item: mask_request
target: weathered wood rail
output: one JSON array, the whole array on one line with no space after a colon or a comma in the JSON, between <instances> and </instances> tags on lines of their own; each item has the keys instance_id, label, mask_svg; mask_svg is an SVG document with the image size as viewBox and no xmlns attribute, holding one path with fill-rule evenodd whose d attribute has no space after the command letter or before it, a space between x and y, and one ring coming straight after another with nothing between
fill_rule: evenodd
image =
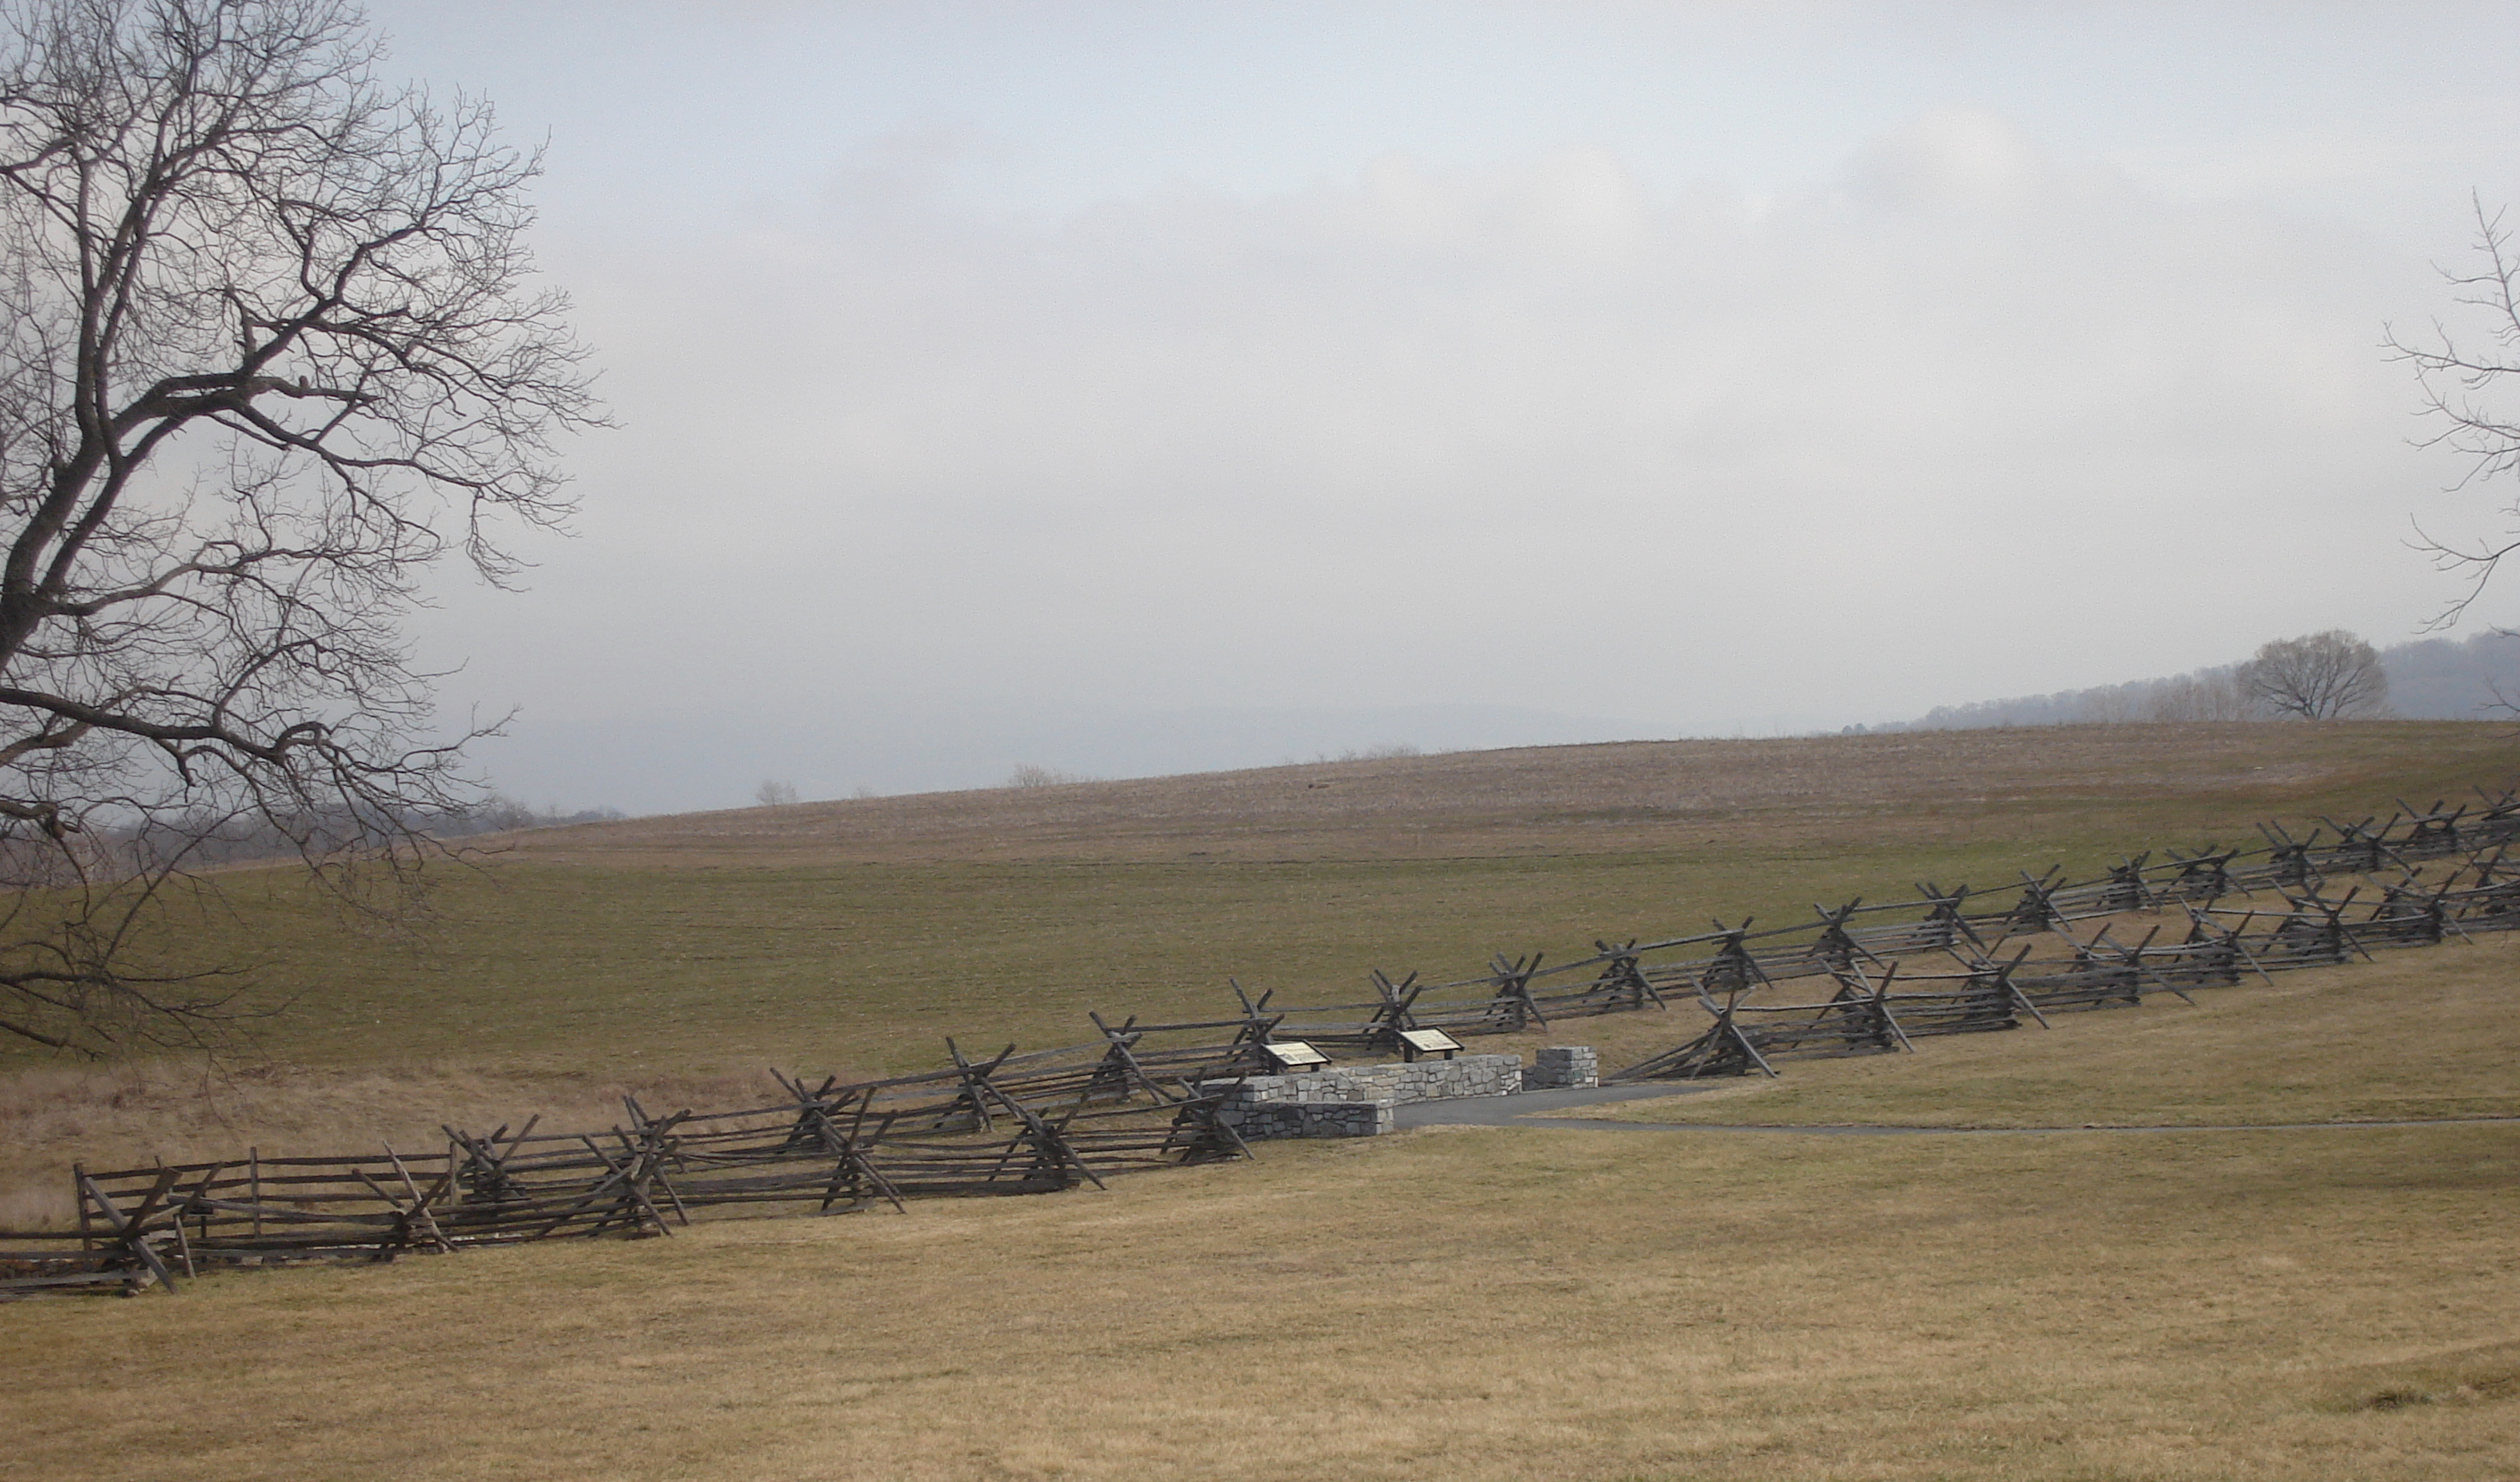
<instances>
[{"instance_id":1,"label":"weathered wood rail","mask_svg":"<svg viewBox=\"0 0 2520 1482\"><path fill-rule=\"evenodd\" d=\"M209 1267L393 1257L402 1253L571 1236L668 1235L698 1209L768 1204L820 1214L921 1197L1035 1193L1065 1189L1132 1171L1248 1155L1204 1086L1261 1069L1266 1021L1105 1026L1102 1037L1095 1045L972 1060L949 1041L950 1069L873 1082L817 1084L772 1071L785 1100L753 1107L654 1116L625 1098L625 1120L599 1134L498 1127L483 1135L449 1127L439 1147L316 1157L247 1156L222 1162L76 1172L79 1229L9 1235L0 1288L13 1294L167 1286ZM1165 1046L1159 1041L1231 1028L1233 1039Z\"/></svg>"},{"instance_id":2,"label":"weathered wood rail","mask_svg":"<svg viewBox=\"0 0 2520 1482\"><path fill-rule=\"evenodd\" d=\"M1767 1073L1784 1059L1911 1052L1918 1039L2045 1025L2050 1012L2098 1010L2483 932L2520 928L2520 864L2504 857L2520 836L2520 794L2346 823L2323 819L2302 838L2267 824L2262 847L2136 855L2082 882L2052 870L1995 890L1918 884L1916 899L1815 907L1812 920L1755 929L1750 921L1661 940L1601 941L1569 962L1498 955L1482 975L1440 983L1372 973L1372 1001L1282 1009L1234 987L1239 1013L1208 1021L1093 1020L1098 1039L1075 1047L973 1058L948 1040L948 1065L922 1074L845 1084L771 1072L781 1099L755 1107L654 1115L627 1098L622 1121L601 1132L444 1128L444 1143L423 1149L243 1159L74 1173L78 1228L0 1233L0 1299L102 1291L131 1294L222 1266L370 1258L549 1238L668 1235L697 1210L750 1206L824 1214L908 1200L1056 1191L1136 1171L1250 1155L1219 1111L1218 1087L1277 1069L1264 1047L1291 1040L1369 1055L1397 1053L1407 1031L1503 1035L1594 1015L1694 1007L1708 1015L1701 1032L1605 1081ZM2129 918L2178 913L2186 930L2172 942L2157 920L2134 942L2115 936Z\"/></svg>"},{"instance_id":3,"label":"weathered wood rail","mask_svg":"<svg viewBox=\"0 0 2520 1482\"><path fill-rule=\"evenodd\" d=\"M1602 1078L1613 1083L1757 1073L1775 1075L1777 1060L1910 1050L1925 1035L2020 1027L2022 1013L2044 1025L2047 1012L2141 1006L2147 995L2166 994L2191 1002L2190 989L2232 986L2278 971L2368 960L2378 950L2424 945L2520 925L2520 867L2506 863L2511 811L2508 798L2490 800L2480 822L2454 829L2464 813L2403 815L2384 825L2335 826L2336 845L2295 839L2269 826L2270 846L2252 859L2234 852L2172 857L2162 866L2130 860L2101 880L2066 886L2028 876L2007 909L1960 913L1950 895L1922 886L1939 938L1875 934L1868 941L1843 926L1853 908L1829 914L1814 939L1827 947L1755 953L1732 935L1723 953L1685 964L1707 1027L1685 1043ZM2110 922L2078 936L2076 923L2173 907L2185 914L2188 930L2170 942L2156 923L2135 942L2119 941ZM1813 960L1822 959L1838 987L1828 998L1795 997L1786 985ZM1934 952L1958 970L1919 975L1895 960ZM2228 907L2216 902L2255 893L2272 894L2282 906ZM1848 955L1851 946L1882 973L1877 980ZM2330 882L2363 876L2331 898ZM2006 961L1996 950L2027 938ZM1920 994L1922 981L1951 985Z\"/></svg>"}]
</instances>

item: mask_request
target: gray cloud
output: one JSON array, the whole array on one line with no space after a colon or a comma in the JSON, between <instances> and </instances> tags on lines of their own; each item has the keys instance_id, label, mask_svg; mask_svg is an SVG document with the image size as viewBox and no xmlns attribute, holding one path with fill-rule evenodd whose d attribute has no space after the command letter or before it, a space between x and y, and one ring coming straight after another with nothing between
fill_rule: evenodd
<instances>
[{"instance_id":1,"label":"gray cloud","mask_svg":"<svg viewBox=\"0 0 2520 1482\"><path fill-rule=\"evenodd\" d=\"M2228 659L2280 631L2343 625L2399 638L2435 603L2434 577L2395 543L2445 472L2405 447L2408 386L2373 350L2382 319L2425 314L2438 296L2426 265L2355 230L2274 205L2171 196L2099 159L2059 157L1995 112L1946 107L1866 144L1831 174L1778 194L1646 182L1610 149L1567 148L1478 170L1388 155L1347 177L1259 196L1184 184L1051 215L974 208L947 188L970 143L947 129L880 140L835 170L822 199L692 247L570 245L563 257L626 428L583 447L584 539L555 549L526 598L453 597L429 642L474 660L449 693L528 709L493 765L526 791L643 807L739 801L761 772L915 785L922 715L987 734L1002 755L1089 770L1205 766L1224 753L1187 722L1177 751L1089 741L1073 718L1257 707L1321 714L1483 704L1695 732L1878 719L1987 696L2104 682ZM571 762L563 731L642 725L744 737L715 776L604 787ZM930 772L936 783L981 781L973 758ZM1024 755L1061 736L1087 755Z\"/></svg>"}]
</instances>

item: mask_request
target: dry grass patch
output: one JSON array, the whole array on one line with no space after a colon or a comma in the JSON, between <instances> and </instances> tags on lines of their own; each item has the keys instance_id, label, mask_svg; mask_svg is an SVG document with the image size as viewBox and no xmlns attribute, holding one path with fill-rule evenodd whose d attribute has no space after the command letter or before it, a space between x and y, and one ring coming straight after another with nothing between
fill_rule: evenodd
<instances>
[{"instance_id":1,"label":"dry grass patch","mask_svg":"<svg viewBox=\"0 0 2520 1482\"><path fill-rule=\"evenodd\" d=\"M917 1206L909 1216L709 1224L669 1241L515 1249L368 1268L206 1279L182 1298L21 1308L0 1315L4 1477L798 1478L1125 1478L2157 1479L2466 1482L2513 1475L2511 1371L2520 1261L2507 1237L2520 1188L2507 1130L2474 1128L1897 1140L1521 1130L1413 1134L1357 1145L1270 1148L1263 1162L1139 1179L1105 1193Z\"/></svg>"},{"instance_id":2,"label":"dry grass patch","mask_svg":"<svg viewBox=\"0 0 2520 1482\"><path fill-rule=\"evenodd\" d=\"M1939 1127L2171 1126L2520 1116L2520 939L2495 934L2473 942L2393 952L2371 963L2289 973L2229 988L2195 990L2193 1007L2166 994L2148 995L2144 1007L2050 1014L2051 1027L1920 1040L1915 1054L1784 1063L1779 1079L1731 1079L1678 1096L1621 1102L1588 1114L1619 1121L1772 1125L1907 1125ZM1667 1044L1702 1032L1707 1016L1692 1009Z\"/></svg>"},{"instance_id":3,"label":"dry grass patch","mask_svg":"<svg viewBox=\"0 0 2520 1482\"><path fill-rule=\"evenodd\" d=\"M2475 1348L2343 1368L2326 1374L2322 1407L2337 1412L2370 1411L2387 1412L2425 1406L2468 1407L2503 1404L2520 1399L2520 1340L2483 1344Z\"/></svg>"}]
</instances>

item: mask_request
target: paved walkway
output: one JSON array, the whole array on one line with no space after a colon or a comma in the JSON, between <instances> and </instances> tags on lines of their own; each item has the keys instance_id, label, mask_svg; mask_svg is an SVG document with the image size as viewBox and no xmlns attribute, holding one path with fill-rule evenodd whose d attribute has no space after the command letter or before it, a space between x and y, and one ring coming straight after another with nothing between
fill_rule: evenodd
<instances>
[{"instance_id":1,"label":"paved walkway","mask_svg":"<svg viewBox=\"0 0 2520 1482\"><path fill-rule=\"evenodd\" d=\"M1522 1125L1522 1119L1537 1113L1544 1115L1597 1104L1642 1099L1664 1098L1713 1088L1713 1083L1688 1084L1663 1084L1531 1091L1508 1097L1482 1097L1408 1102L1394 1107L1395 1126L1402 1129L1433 1125ZM1648 1126L1641 1123L1597 1125ZM1570 1124L1581 1127L1598 1124L1577 1122ZM1555 1125L1546 1121L1530 1125Z\"/></svg>"},{"instance_id":2,"label":"paved walkway","mask_svg":"<svg viewBox=\"0 0 2520 1482\"><path fill-rule=\"evenodd\" d=\"M2425 1120L2322 1122L2274 1124L2087 1125L2020 1128L1979 1128L1874 1125L1778 1126L1772 1125L1612 1121L1554 1115L1575 1108L1633 1100L1683 1095L1716 1088L1714 1084L1665 1084L1528 1092L1510 1097L1485 1097L1411 1102L1393 1108L1397 1129L1443 1125L1503 1126L1564 1131L1622 1131L1844 1136L1940 1136L2056 1135L2086 1132L2143 1133L2329 1130L2509 1124L2520 1124L2520 1117L2482 1117Z\"/></svg>"}]
</instances>

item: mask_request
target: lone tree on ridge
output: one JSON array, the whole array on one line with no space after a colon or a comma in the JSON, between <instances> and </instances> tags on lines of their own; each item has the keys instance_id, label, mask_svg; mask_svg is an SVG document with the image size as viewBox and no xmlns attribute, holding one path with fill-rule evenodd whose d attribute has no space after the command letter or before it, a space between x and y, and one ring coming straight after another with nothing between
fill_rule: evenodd
<instances>
[{"instance_id":1,"label":"lone tree on ridge","mask_svg":"<svg viewBox=\"0 0 2520 1482\"><path fill-rule=\"evenodd\" d=\"M496 582L517 569L502 531L556 523L568 511L550 437L601 420L561 294L528 286L526 187L539 161L499 142L487 104L381 84L379 45L347 0L0 0L0 1035L91 1054L133 1042L198 1044L215 1033L235 984L218 966L187 962L154 913L216 840L243 832L284 840L345 895L403 882L418 857L417 820L465 809L482 796L459 768L464 736L434 731L431 690L399 630L424 570L452 553Z\"/></svg>"},{"instance_id":2,"label":"lone tree on ridge","mask_svg":"<svg viewBox=\"0 0 2520 1482\"><path fill-rule=\"evenodd\" d=\"M2262 704L2276 713L2314 720L2374 715L2387 708L2387 681L2376 651L2368 643L2342 629L2267 643L2241 670L2241 686Z\"/></svg>"}]
</instances>

